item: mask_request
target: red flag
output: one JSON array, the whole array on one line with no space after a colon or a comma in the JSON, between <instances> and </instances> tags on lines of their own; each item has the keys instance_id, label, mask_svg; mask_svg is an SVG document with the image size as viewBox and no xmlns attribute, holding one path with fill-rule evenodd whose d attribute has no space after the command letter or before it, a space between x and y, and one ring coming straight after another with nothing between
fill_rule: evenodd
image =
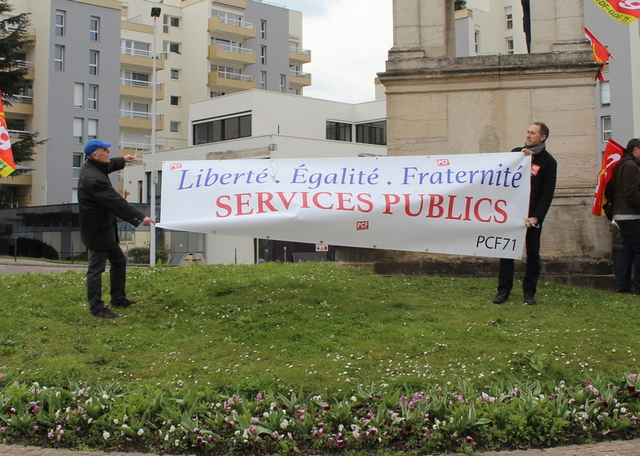
<instances>
[{"instance_id":1,"label":"red flag","mask_svg":"<svg viewBox=\"0 0 640 456\"><path fill-rule=\"evenodd\" d=\"M636 0L594 0L595 3L613 19L619 22L628 24L640 18L640 1Z\"/></svg>"},{"instance_id":2,"label":"red flag","mask_svg":"<svg viewBox=\"0 0 640 456\"><path fill-rule=\"evenodd\" d=\"M11 147L10 138L8 132L2 99L2 95L0 91L0 177L8 177L15 169L15 164Z\"/></svg>"},{"instance_id":3,"label":"red flag","mask_svg":"<svg viewBox=\"0 0 640 456\"><path fill-rule=\"evenodd\" d=\"M602 207L606 200L604 193L606 186L613 174L613 170L622 157L625 150L624 147L612 139L609 139L603 155L602 166L598 176L597 185L595 190L593 207L592 208L592 213L597 216L603 215Z\"/></svg>"},{"instance_id":4,"label":"red flag","mask_svg":"<svg viewBox=\"0 0 640 456\"><path fill-rule=\"evenodd\" d=\"M589 30L585 28L584 30L587 37L591 42L591 48L593 52L594 56L594 61L604 63L602 64L607 64L611 55L608 49L598 40L595 37ZM602 71L599 71L597 77L601 82L605 80L604 76L602 75Z\"/></svg>"}]
</instances>

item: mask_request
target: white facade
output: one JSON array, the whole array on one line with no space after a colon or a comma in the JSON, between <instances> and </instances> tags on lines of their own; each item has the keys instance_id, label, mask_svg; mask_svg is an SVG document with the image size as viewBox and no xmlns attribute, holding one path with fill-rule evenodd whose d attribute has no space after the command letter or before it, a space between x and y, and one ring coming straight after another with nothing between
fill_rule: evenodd
<instances>
[{"instance_id":1,"label":"white facade","mask_svg":"<svg viewBox=\"0 0 640 456\"><path fill-rule=\"evenodd\" d=\"M156 169L161 169L162 161L176 160L265 159L374 156L386 156L386 146L355 142L355 133L352 141L327 140L327 122L338 122L351 125L355 131L356 125L384 121L386 117L386 106L383 100L357 104L351 104L259 90L250 90L190 104L190 125L209 119L222 119L251 114L251 136L230 140L190 146L156 153ZM205 235L205 258L208 263L255 263L256 255L253 239ZM144 154L140 164L125 168L124 185L129 201L136 202L147 193L146 189L139 192L140 186L147 186L153 165L150 154ZM194 141L191 133L189 142Z\"/></svg>"}]
</instances>

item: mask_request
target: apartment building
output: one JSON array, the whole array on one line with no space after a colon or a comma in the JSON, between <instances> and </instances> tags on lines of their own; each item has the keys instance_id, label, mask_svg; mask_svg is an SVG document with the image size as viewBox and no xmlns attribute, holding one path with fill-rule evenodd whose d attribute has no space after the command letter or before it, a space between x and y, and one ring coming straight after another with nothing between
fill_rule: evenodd
<instances>
[{"instance_id":1,"label":"apartment building","mask_svg":"<svg viewBox=\"0 0 640 456\"><path fill-rule=\"evenodd\" d=\"M72 203L76 201L77 178L84 158L81 147L87 140L97 137L115 143L111 153L142 155L150 150L153 125L158 151L185 146L189 135L188 106L192 102L254 88L300 95L311 82L311 75L303 71L303 65L311 61L311 53L302 47L302 14L279 5L249 0L13 0L14 13L30 12L34 43L25 53L23 64L31 69L24 91L16 103L6 107L7 120L13 136L35 131L48 142L37 148L31 172L27 175L3 180L1 185L12 189L13 207Z\"/></svg>"},{"instance_id":2,"label":"apartment building","mask_svg":"<svg viewBox=\"0 0 640 456\"><path fill-rule=\"evenodd\" d=\"M594 89L596 93L596 122L599 153L602 154L609 138L613 138L624 145L631 138L640 136L640 63L636 57L640 54L640 20L626 25L611 19L592 0L584 0L585 27L591 31L601 43L607 46L613 57L603 71L604 81L594 81ZM521 2L517 0L468 0L466 10L456 11L456 52L459 57L478 55L523 53L527 52L523 27L523 16Z\"/></svg>"}]
</instances>

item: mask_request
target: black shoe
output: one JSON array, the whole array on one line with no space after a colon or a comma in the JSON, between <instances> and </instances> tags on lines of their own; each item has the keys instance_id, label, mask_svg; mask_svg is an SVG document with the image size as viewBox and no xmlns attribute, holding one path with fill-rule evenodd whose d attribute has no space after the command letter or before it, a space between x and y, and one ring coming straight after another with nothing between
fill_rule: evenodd
<instances>
[{"instance_id":1,"label":"black shoe","mask_svg":"<svg viewBox=\"0 0 640 456\"><path fill-rule=\"evenodd\" d=\"M104 308L94 313L93 312L93 316L100 318L110 319L120 317L120 315L106 308Z\"/></svg>"},{"instance_id":2,"label":"black shoe","mask_svg":"<svg viewBox=\"0 0 640 456\"><path fill-rule=\"evenodd\" d=\"M498 304L502 304L508 300L509 296L509 294L504 292L500 292L494 297L493 302L493 303Z\"/></svg>"},{"instance_id":3,"label":"black shoe","mask_svg":"<svg viewBox=\"0 0 640 456\"><path fill-rule=\"evenodd\" d=\"M524 297L524 304L527 305L536 305L537 303L533 295L529 294L526 294Z\"/></svg>"},{"instance_id":4,"label":"black shoe","mask_svg":"<svg viewBox=\"0 0 640 456\"><path fill-rule=\"evenodd\" d=\"M121 308L128 307L136 303L138 301L133 300L125 299L124 300L117 303L113 302L111 304L112 307L117 308Z\"/></svg>"}]
</instances>

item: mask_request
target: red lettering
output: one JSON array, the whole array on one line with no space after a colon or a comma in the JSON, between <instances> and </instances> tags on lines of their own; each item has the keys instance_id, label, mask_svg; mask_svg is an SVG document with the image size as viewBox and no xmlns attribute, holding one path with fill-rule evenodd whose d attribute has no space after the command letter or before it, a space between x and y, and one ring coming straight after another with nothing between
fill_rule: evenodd
<instances>
[{"instance_id":1,"label":"red lettering","mask_svg":"<svg viewBox=\"0 0 640 456\"><path fill-rule=\"evenodd\" d=\"M276 192L283 204L285 209L288 210L290 207L293 200L297 194L297 192L293 192L291 195L290 199L287 200L285 196L284 197L284 192Z\"/></svg>"},{"instance_id":2,"label":"red lettering","mask_svg":"<svg viewBox=\"0 0 640 456\"><path fill-rule=\"evenodd\" d=\"M470 221L471 220L470 215L471 210L471 206L473 199L473 197L465 197L466 201L465 208L465 215L463 220L468 221Z\"/></svg>"},{"instance_id":3,"label":"red lettering","mask_svg":"<svg viewBox=\"0 0 640 456\"><path fill-rule=\"evenodd\" d=\"M230 216L232 212L232 208L228 205L223 203L222 199L230 200L230 196L228 195L223 195L219 197L218 197L216 201L216 206L226 211L227 212L223 214L219 211L216 212L216 216L222 218L224 218Z\"/></svg>"},{"instance_id":4,"label":"red lettering","mask_svg":"<svg viewBox=\"0 0 640 456\"><path fill-rule=\"evenodd\" d=\"M337 193L338 199L338 206L337 210L350 211L354 211L356 207L352 206L348 209L345 205L345 203L351 203L351 197L354 196L350 193Z\"/></svg>"},{"instance_id":5,"label":"red lettering","mask_svg":"<svg viewBox=\"0 0 640 456\"><path fill-rule=\"evenodd\" d=\"M257 192L258 200L258 208L257 213L266 213L265 206L272 212L277 212L278 210L270 203L274 196L272 193L264 192Z\"/></svg>"},{"instance_id":6,"label":"red lettering","mask_svg":"<svg viewBox=\"0 0 640 456\"><path fill-rule=\"evenodd\" d=\"M429 205L429 212L427 217L433 218L437 218L441 217L444 213L444 209L442 208L442 204L445 198L441 195L435 194L428 194L430 200ZM437 215L435 214L434 209L437 209Z\"/></svg>"},{"instance_id":7,"label":"red lettering","mask_svg":"<svg viewBox=\"0 0 640 456\"><path fill-rule=\"evenodd\" d=\"M369 198L371 198L371 194L358 194L357 196L357 200L362 203L367 207L365 208L364 209L362 205L358 205L358 208L360 212L370 212L373 210L374 206L371 200L369 199L364 198L365 196Z\"/></svg>"},{"instance_id":8,"label":"red lettering","mask_svg":"<svg viewBox=\"0 0 640 456\"><path fill-rule=\"evenodd\" d=\"M410 216L415 217L419 216L422 212L424 207L424 194L419 194L420 200L420 205L418 210L417 213L412 213L411 210L411 195L409 194L404 194L405 204L405 213Z\"/></svg>"},{"instance_id":9,"label":"red lettering","mask_svg":"<svg viewBox=\"0 0 640 456\"><path fill-rule=\"evenodd\" d=\"M458 197L455 195L448 195L449 199L449 202L447 215L446 219L449 219L458 220L462 219L462 215L459 215L456 217L453 216L453 211L455 200Z\"/></svg>"},{"instance_id":10,"label":"red lettering","mask_svg":"<svg viewBox=\"0 0 640 456\"><path fill-rule=\"evenodd\" d=\"M250 203L249 201L243 201L243 198L246 197L250 198L253 195L250 193L244 193L240 194L235 194L236 199L237 215L249 215L253 213L253 209L252 209L248 212L243 212L243 207L245 206L249 207Z\"/></svg>"},{"instance_id":11,"label":"red lettering","mask_svg":"<svg viewBox=\"0 0 640 456\"><path fill-rule=\"evenodd\" d=\"M494 221L497 223L505 223L508 219L508 215L506 211L501 208L502 204L506 209L507 203L505 200L497 200L494 207L496 211L497 212L504 217L500 219L496 216L494 216Z\"/></svg>"},{"instance_id":12,"label":"red lettering","mask_svg":"<svg viewBox=\"0 0 640 456\"><path fill-rule=\"evenodd\" d=\"M303 201L301 207L302 208L310 208L308 200L308 192L303 192L301 193Z\"/></svg>"},{"instance_id":13,"label":"red lettering","mask_svg":"<svg viewBox=\"0 0 640 456\"><path fill-rule=\"evenodd\" d=\"M391 205L394 205L399 203L401 198L397 195L393 194L384 194L385 206L385 210L382 214L393 214L391 211Z\"/></svg>"},{"instance_id":14,"label":"red lettering","mask_svg":"<svg viewBox=\"0 0 640 456\"><path fill-rule=\"evenodd\" d=\"M313 195L312 200L315 206L321 209L323 209L328 210L333 209L333 205L326 207L321 205L319 201L319 196L322 195L327 195L331 196L331 193L327 192L320 192Z\"/></svg>"},{"instance_id":15,"label":"red lettering","mask_svg":"<svg viewBox=\"0 0 640 456\"><path fill-rule=\"evenodd\" d=\"M489 204L493 204L492 203L491 199L487 198L480 198L476 203L474 207L474 213L475 217L478 221L485 222L490 222L490 218L486 219L482 219L480 213L480 205L484 202L488 202Z\"/></svg>"}]
</instances>

